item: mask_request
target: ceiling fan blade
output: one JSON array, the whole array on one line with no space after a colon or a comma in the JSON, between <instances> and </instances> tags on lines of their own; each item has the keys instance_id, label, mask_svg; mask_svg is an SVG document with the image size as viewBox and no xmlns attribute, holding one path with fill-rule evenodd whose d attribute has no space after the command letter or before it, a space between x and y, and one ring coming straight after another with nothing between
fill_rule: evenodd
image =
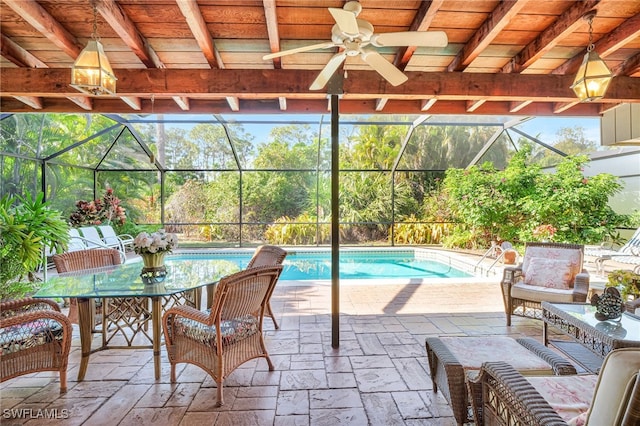
<instances>
[{"instance_id":1,"label":"ceiling fan blade","mask_svg":"<svg viewBox=\"0 0 640 426\"><path fill-rule=\"evenodd\" d=\"M340 30L344 33L355 36L359 34L359 30L358 25L355 14L351 11L346 10L337 8L328 8Z\"/></svg>"},{"instance_id":2,"label":"ceiling fan blade","mask_svg":"<svg viewBox=\"0 0 640 426\"><path fill-rule=\"evenodd\" d=\"M436 47L445 47L448 43L448 39L446 33L442 31L408 31L406 32L395 32L375 34L371 37L371 43L376 46L380 47L387 46L413 46Z\"/></svg>"},{"instance_id":3,"label":"ceiling fan blade","mask_svg":"<svg viewBox=\"0 0 640 426\"><path fill-rule=\"evenodd\" d=\"M394 86L397 86L407 81L408 77L391 63L381 56L377 51L367 49L362 51L362 59L368 64L390 83Z\"/></svg>"},{"instance_id":4,"label":"ceiling fan blade","mask_svg":"<svg viewBox=\"0 0 640 426\"><path fill-rule=\"evenodd\" d=\"M286 50L269 54L263 56L263 60L274 59L272 58L281 57L287 55L309 51L319 49L323 49L333 47L337 45L332 42L325 42L312 45L304 46L297 48Z\"/></svg>"},{"instance_id":5,"label":"ceiling fan blade","mask_svg":"<svg viewBox=\"0 0 640 426\"><path fill-rule=\"evenodd\" d=\"M346 52L341 52L334 55L329 61L311 85L309 90L319 90L323 88L327 83L342 63L346 58Z\"/></svg>"}]
</instances>

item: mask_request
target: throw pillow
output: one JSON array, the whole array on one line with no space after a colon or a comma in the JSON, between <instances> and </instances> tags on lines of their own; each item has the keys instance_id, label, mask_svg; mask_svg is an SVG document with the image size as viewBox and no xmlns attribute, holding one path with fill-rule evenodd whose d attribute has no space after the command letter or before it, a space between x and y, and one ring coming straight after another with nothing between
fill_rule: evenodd
<instances>
[{"instance_id":1,"label":"throw pillow","mask_svg":"<svg viewBox=\"0 0 640 426\"><path fill-rule=\"evenodd\" d=\"M525 284L550 288L561 289L568 289L572 287L573 271L573 264L563 260L552 259L537 257L531 258L524 279Z\"/></svg>"}]
</instances>

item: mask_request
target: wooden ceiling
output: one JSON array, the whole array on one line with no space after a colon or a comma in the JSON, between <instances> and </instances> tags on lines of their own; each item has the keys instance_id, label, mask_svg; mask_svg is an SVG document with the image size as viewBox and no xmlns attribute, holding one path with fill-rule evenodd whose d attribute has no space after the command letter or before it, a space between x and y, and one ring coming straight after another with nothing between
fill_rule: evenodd
<instances>
[{"instance_id":1,"label":"wooden ceiling","mask_svg":"<svg viewBox=\"0 0 640 426\"><path fill-rule=\"evenodd\" d=\"M300 53L270 60L261 59L267 53L328 41L334 21L327 8L344 6L341 0L96 0L98 19L97 30L118 80L116 97L87 97L69 86L71 64L93 34L93 10L89 0L2 0L0 4L1 45L0 106L2 112L186 113L325 113L329 108L326 91L310 91L309 86L337 48ZM574 115L597 116L621 103L640 102L640 0L361 0L362 10L359 18L369 21L378 32L445 30L450 44L444 48L377 48L382 55L406 73L410 80L394 88L358 57L347 59L340 108L341 113ZM593 40L597 51L616 75L604 99L591 103L578 103L570 87L589 43L588 24L582 17L590 10L598 11L593 21Z\"/></svg>"}]
</instances>

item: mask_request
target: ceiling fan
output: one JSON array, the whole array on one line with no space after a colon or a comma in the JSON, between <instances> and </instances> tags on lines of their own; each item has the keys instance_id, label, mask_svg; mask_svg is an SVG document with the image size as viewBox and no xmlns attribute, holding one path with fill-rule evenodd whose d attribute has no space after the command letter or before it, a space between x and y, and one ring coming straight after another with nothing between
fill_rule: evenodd
<instances>
[{"instance_id":1,"label":"ceiling fan","mask_svg":"<svg viewBox=\"0 0 640 426\"><path fill-rule=\"evenodd\" d=\"M266 55L262 58L265 60L292 54L314 50L335 47L341 47L340 51L332 57L311 85L309 90L319 90L324 87L348 56L358 56L390 83L396 87L408 80L406 75L386 59L372 47L405 46L445 47L448 42L446 33L441 31L424 32L412 31L375 34L373 26L367 21L356 18L363 8L358 1L349 1L341 8L328 8L336 23L332 28L332 34L331 41L278 52Z\"/></svg>"}]
</instances>

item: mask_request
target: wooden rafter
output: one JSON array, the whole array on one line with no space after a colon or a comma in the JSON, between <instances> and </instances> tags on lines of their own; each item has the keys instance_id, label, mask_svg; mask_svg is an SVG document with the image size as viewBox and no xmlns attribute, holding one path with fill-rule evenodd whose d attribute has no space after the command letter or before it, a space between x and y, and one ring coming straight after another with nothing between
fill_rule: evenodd
<instances>
[{"instance_id":1,"label":"wooden rafter","mask_svg":"<svg viewBox=\"0 0 640 426\"><path fill-rule=\"evenodd\" d=\"M585 0L587 1L576 2L553 23L531 42L506 65L503 67L502 72L508 73L515 72L521 72L527 68L549 51L561 40L576 30L583 23L582 18L586 13L594 8L601 0Z\"/></svg>"},{"instance_id":2,"label":"wooden rafter","mask_svg":"<svg viewBox=\"0 0 640 426\"><path fill-rule=\"evenodd\" d=\"M75 59L79 54L83 48L76 38L56 20L41 6L34 0L2 0L12 9L39 32L52 42L71 58Z\"/></svg>"},{"instance_id":3,"label":"wooden rafter","mask_svg":"<svg viewBox=\"0 0 640 426\"><path fill-rule=\"evenodd\" d=\"M125 43L148 68L164 68L164 65L153 49L139 32L135 25L114 0L96 0L96 6L97 10Z\"/></svg>"},{"instance_id":4,"label":"wooden rafter","mask_svg":"<svg viewBox=\"0 0 640 426\"><path fill-rule=\"evenodd\" d=\"M216 49L214 42L199 8L196 0L176 0L177 5L185 18L187 23L206 59L211 68L219 68L218 57L219 55Z\"/></svg>"},{"instance_id":5,"label":"wooden rafter","mask_svg":"<svg viewBox=\"0 0 640 426\"><path fill-rule=\"evenodd\" d=\"M276 4L275 0L263 0L267 30L271 53L280 52L280 42L277 17L276 12ZM281 57L273 58L274 68L279 69L281 68Z\"/></svg>"},{"instance_id":6,"label":"wooden rafter","mask_svg":"<svg viewBox=\"0 0 640 426\"><path fill-rule=\"evenodd\" d=\"M443 4L444 0L425 0L421 2L415 17L410 26L409 31L427 31L429 28L437 12ZM401 70L405 70L408 63L416 50L416 46L407 46L399 49L398 53L396 55L393 63Z\"/></svg>"},{"instance_id":7,"label":"wooden rafter","mask_svg":"<svg viewBox=\"0 0 640 426\"><path fill-rule=\"evenodd\" d=\"M639 53L631 57L626 60L618 66L612 70L613 74L617 76L623 75L622 76L632 75L640 72L640 53Z\"/></svg>"},{"instance_id":8,"label":"wooden rafter","mask_svg":"<svg viewBox=\"0 0 640 426\"><path fill-rule=\"evenodd\" d=\"M47 65L36 57L3 34L0 34L0 44L2 56L16 65L21 67L38 68L47 68Z\"/></svg>"}]
</instances>

